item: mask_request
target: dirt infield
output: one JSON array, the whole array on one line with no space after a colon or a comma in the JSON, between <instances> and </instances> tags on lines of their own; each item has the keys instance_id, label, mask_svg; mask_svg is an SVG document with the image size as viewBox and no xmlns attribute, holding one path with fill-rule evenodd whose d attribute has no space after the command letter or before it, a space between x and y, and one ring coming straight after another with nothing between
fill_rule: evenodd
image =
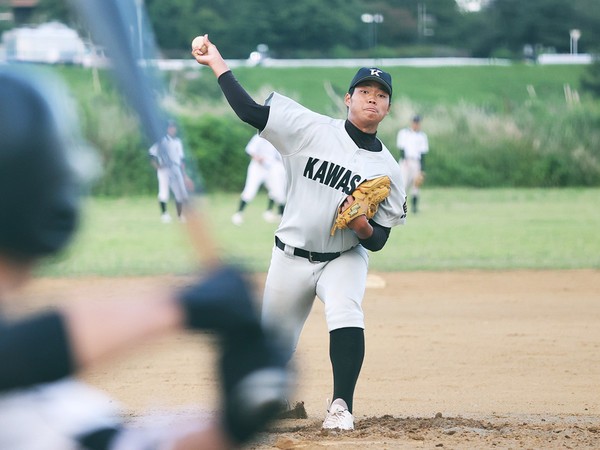
<instances>
[{"instance_id":1,"label":"dirt infield","mask_svg":"<svg viewBox=\"0 0 600 450\"><path fill-rule=\"evenodd\" d=\"M367 352L355 399L356 430L344 433L322 432L320 428L331 387L327 336L321 303L317 301L302 335L297 355L298 386L293 400L304 401L309 418L279 421L251 448L262 449L334 449L491 448L495 449L600 448L600 270L564 271L467 272L371 274L364 304L367 322L366 338ZM214 356L209 337L178 334L147 345L108 365L95 368L83 376L91 383L105 389L123 404L131 418L149 411L167 410L176 418L193 411L209 415L217 403L216 377L213 368ZM173 277L105 279L37 280L24 294L27 309L38 308L41 304L67 302L83 296L101 299L126 295L142 295L186 281ZM264 280L263 273L256 276L259 290Z\"/></svg>"}]
</instances>

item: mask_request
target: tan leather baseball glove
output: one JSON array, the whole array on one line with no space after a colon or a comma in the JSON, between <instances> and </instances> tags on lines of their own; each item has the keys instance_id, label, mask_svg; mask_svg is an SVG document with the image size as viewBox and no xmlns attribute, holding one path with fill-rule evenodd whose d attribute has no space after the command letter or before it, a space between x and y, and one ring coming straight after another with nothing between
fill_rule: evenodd
<instances>
[{"instance_id":1,"label":"tan leather baseball glove","mask_svg":"<svg viewBox=\"0 0 600 450\"><path fill-rule=\"evenodd\" d=\"M382 176L371 180L367 180L360 184L351 195L354 199L350 205L342 211L338 211L338 213L331 231L332 237L337 229L344 229L348 227L349 222L362 215L366 215L367 219L371 219L377 211L380 203L389 195L391 188L391 183L388 176Z\"/></svg>"}]
</instances>

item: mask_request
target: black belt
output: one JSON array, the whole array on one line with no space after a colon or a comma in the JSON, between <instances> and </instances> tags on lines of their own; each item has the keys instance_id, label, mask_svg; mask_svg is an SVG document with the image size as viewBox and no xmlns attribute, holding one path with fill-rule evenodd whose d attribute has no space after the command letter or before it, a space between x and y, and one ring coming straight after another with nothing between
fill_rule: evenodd
<instances>
[{"instance_id":1,"label":"black belt","mask_svg":"<svg viewBox=\"0 0 600 450\"><path fill-rule=\"evenodd\" d=\"M324 253L312 252L297 248L294 248L293 253L295 256L299 256L307 259L311 262L326 262L331 261L335 259L341 255L341 252L328 253ZM286 245L275 235L275 244L279 249L284 250Z\"/></svg>"}]
</instances>

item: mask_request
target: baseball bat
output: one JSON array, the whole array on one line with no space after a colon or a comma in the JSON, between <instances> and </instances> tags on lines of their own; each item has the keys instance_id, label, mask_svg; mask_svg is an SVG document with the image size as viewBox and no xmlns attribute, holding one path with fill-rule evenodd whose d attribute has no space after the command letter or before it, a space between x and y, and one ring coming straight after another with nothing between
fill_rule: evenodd
<instances>
[{"instance_id":1,"label":"baseball bat","mask_svg":"<svg viewBox=\"0 0 600 450\"><path fill-rule=\"evenodd\" d=\"M139 117L140 124L149 143L157 142L164 136L167 125L167 117L159 106L156 94L164 86L151 62L157 55L153 32L146 15L142 0L69 0L72 7L82 19L94 42L103 46L109 58L111 70L122 93ZM221 260L215 240L209 231L208 225L189 199L191 204L186 205L186 224L192 244L203 264L210 267L221 265Z\"/></svg>"}]
</instances>

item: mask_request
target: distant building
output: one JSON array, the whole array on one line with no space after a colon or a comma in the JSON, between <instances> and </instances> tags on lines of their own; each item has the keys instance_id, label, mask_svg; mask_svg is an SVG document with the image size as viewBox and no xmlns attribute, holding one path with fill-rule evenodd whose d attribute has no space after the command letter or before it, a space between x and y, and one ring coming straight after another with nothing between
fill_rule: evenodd
<instances>
[{"instance_id":1,"label":"distant building","mask_svg":"<svg viewBox=\"0 0 600 450\"><path fill-rule=\"evenodd\" d=\"M5 32L2 36L2 41L5 51L5 57L7 61L55 64L82 64L85 57L88 52L84 43L76 31L59 22L51 22L34 27L19 27Z\"/></svg>"}]
</instances>

